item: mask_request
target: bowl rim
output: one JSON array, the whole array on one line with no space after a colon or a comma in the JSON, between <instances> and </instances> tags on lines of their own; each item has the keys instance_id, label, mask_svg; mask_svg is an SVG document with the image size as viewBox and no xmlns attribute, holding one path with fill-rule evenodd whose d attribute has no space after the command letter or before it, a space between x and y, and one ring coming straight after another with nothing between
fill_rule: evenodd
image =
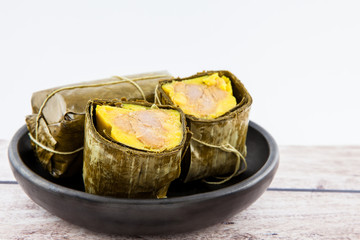
<instances>
[{"instance_id":1,"label":"bowl rim","mask_svg":"<svg viewBox=\"0 0 360 240\"><path fill-rule=\"evenodd\" d=\"M8 149L8 158L13 172L16 171L29 182L51 192L67 195L70 197L79 199L90 202L94 202L110 204L145 205L160 205L177 204L187 202L191 202L202 201L206 199L216 198L236 193L236 192L251 188L268 175L276 168L279 160L279 150L275 139L262 127L252 121L249 121L249 126L261 133L266 140L269 148L269 155L265 163L258 171L248 178L240 182L233 185L209 192L192 194L193 195L182 196L160 199L130 199L102 196L92 194L65 187L52 182L42 177L31 170L22 160L19 154L18 147L19 140L28 132L28 130L25 124L17 131L11 140Z\"/></svg>"}]
</instances>

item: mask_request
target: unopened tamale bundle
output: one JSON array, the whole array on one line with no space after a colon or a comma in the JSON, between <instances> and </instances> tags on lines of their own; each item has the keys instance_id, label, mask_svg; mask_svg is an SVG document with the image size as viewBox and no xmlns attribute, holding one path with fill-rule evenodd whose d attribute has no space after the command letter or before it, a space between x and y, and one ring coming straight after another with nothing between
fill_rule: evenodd
<instances>
[{"instance_id":1,"label":"unopened tamale bundle","mask_svg":"<svg viewBox=\"0 0 360 240\"><path fill-rule=\"evenodd\" d=\"M222 183L234 176L245 170L246 166L244 159L246 156L246 141L250 111L252 99L245 87L233 74L228 71L207 71L185 78L172 79L160 81L157 90L158 101L162 103L180 107L186 115L188 127L193 134L189 149L189 157L184 159L182 169L185 182L212 177L219 177L223 180L207 181L213 183Z\"/></svg>"},{"instance_id":2,"label":"unopened tamale bundle","mask_svg":"<svg viewBox=\"0 0 360 240\"><path fill-rule=\"evenodd\" d=\"M180 109L170 106L158 106L147 102L90 100L86 109L83 178L86 192L99 195L132 198L164 198L171 182L179 177L181 169L181 160L186 149L186 145L188 141L185 116Z\"/></svg>"},{"instance_id":3,"label":"unopened tamale bundle","mask_svg":"<svg viewBox=\"0 0 360 240\"><path fill-rule=\"evenodd\" d=\"M85 108L88 101L93 98L114 99L145 99L153 102L154 90L159 80L171 78L168 72L163 71L118 77L114 77L95 81L83 82L81 83L48 89L33 93L31 101L32 109L33 114L26 117L26 121L30 134L36 155L44 168L54 177L68 177L81 173L83 154Z\"/></svg>"}]
</instances>

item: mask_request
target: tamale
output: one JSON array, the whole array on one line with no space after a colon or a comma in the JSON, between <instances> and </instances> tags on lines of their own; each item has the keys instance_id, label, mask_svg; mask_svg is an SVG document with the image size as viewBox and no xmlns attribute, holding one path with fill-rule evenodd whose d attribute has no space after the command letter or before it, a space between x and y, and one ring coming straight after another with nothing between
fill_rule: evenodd
<instances>
[{"instance_id":1,"label":"tamale","mask_svg":"<svg viewBox=\"0 0 360 240\"><path fill-rule=\"evenodd\" d=\"M134 102L91 100L86 107L85 128L84 158L83 167L83 178L86 192L99 195L132 198L164 198L172 181L179 177L181 169L181 161L189 140L184 113L180 109L169 106L158 106L145 102ZM157 144L156 134L163 136L165 141L170 141L166 136L168 132L177 129L170 124L176 125L179 129L180 137L176 134L172 135L178 138L172 146L168 148L161 146L152 146L149 142ZM140 148L130 136L134 135L145 144ZM165 122L162 116L156 120L158 116L166 113L169 117L169 122ZM124 138L117 136L118 132L113 133L114 129L123 131ZM115 140L114 137L119 137L121 142ZM117 112L114 108L119 108ZM163 129L167 130L161 133ZM159 128L159 124L163 126Z\"/></svg>"},{"instance_id":2,"label":"tamale","mask_svg":"<svg viewBox=\"0 0 360 240\"><path fill-rule=\"evenodd\" d=\"M153 101L154 93L155 88L159 80L167 79L172 77L167 71L156 72L139 74L122 77L115 77L94 81L85 82L48 89L33 93L31 101L33 114L26 117L27 126L31 135L39 144L33 144L35 152L42 166L54 177L70 177L81 173L82 165L83 153L85 108L88 101L93 98L114 99L142 99L145 97L147 101ZM37 136L36 140L36 128L37 124Z\"/></svg>"},{"instance_id":3,"label":"tamale","mask_svg":"<svg viewBox=\"0 0 360 240\"><path fill-rule=\"evenodd\" d=\"M250 111L252 102L252 98L242 83L233 74L228 71L207 71L185 78L172 79L160 81L157 90L157 96L162 104L177 106L185 110L187 122L189 129L193 134L189 149L189 157L183 160L182 171L182 176L185 182L213 177L228 176L233 176L244 170L245 166L239 166L239 159L243 159L246 155L246 140ZM221 87L225 92L232 93L228 97L226 93L221 93L223 104L215 104L211 111L206 114L206 111L200 109L205 108L212 104L207 100L203 100L207 103L203 106L191 107L198 110L194 112L189 112L187 108L181 107L182 103L193 105L197 103L192 97L185 94L178 99L174 98L174 86L181 86L180 88L187 89L177 83L188 83L192 84L200 80L203 82L198 84L211 85L212 78L221 78L230 80ZM200 97L204 95L204 89L201 90L202 94L194 93L194 89L189 89L192 95ZM209 94L216 102L216 96ZM228 82L231 86L230 90Z\"/></svg>"}]
</instances>

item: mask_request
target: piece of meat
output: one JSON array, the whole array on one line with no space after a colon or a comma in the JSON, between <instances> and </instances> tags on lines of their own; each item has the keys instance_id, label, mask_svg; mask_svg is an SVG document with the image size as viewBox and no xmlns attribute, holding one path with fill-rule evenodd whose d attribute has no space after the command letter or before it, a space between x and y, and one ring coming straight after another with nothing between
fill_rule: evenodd
<instances>
[{"instance_id":1,"label":"piece of meat","mask_svg":"<svg viewBox=\"0 0 360 240\"><path fill-rule=\"evenodd\" d=\"M185 93L188 99L188 101L192 101L190 102L196 101L201 98L204 93L204 87L202 85L194 84L186 84L185 87Z\"/></svg>"},{"instance_id":2,"label":"piece of meat","mask_svg":"<svg viewBox=\"0 0 360 240\"><path fill-rule=\"evenodd\" d=\"M140 124L139 124L137 129L136 130L136 135L139 141L141 142L147 147L154 149L158 149L162 148L165 144L165 139L163 135L159 134L159 133L156 129L145 127L144 125Z\"/></svg>"},{"instance_id":3,"label":"piece of meat","mask_svg":"<svg viewBox=\"0 0 360 240\"><path fill-rule=\"evenodd\" d=\"M131 113L130 118L130 123L134 132L135 132L137 138L147 147L158 149L165 145L165 130L162 125L161 122L165 120L166 114L161 111L157 110L146 110L142 111L138 111Z\"/></svg>"},{"instance_id":4,"label":"piece of meat","mask_svg":"<svg viewBox=\"0 0 360 240\"><path fill-rule=\"evenodd\" d=\"M128 133L133 134L135 133L131 124L130 121L129 115L125 114L119 114L114 120L114 124L124 131L124 132Z\"/></svg>"},{"instance_id":5,"label":"piece of meat","mask_svg":"<svg viewBox=\"0 0 360 240\"><path fill-rule=\"evenodd\" d=\"M228 93L225 91L214 86L211 86L208 88L209 92L214 100L215 102L216 100L216 102L225 98L226 98L226 97Z\"/></svg>"}]
</instances>

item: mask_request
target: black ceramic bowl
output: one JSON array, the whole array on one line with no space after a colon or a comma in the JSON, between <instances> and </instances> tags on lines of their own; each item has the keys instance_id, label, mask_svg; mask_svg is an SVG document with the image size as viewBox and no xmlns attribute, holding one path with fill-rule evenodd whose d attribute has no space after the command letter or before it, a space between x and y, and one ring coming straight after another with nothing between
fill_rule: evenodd
<instances>
[{"instance_id":1,"label":"black ceramic bowl","mask_svg":"<svg viewBox=\"0 0 360 240\"><path fill-rule=\"evenodd\" d=\"M248 168L245 173L222 185L209 185L199 181L186 184L176 180L170 187L167 199L125 199L93 195L84 192L82 183L81 176L65 181L56 180L41 169L32 150L26 126L22 127L14 136L9 147L9 159L12 170L18 182L29 197L36 203L55 215L71 223L96 231L119 234L165 234L187 232L207 227L225 220L246 208L259 198L270 184L278 167L279 155L276 143L269 133L257 124L250 121L247 140L248 154L247 158Z\"/></svg>"}]
</instances>

